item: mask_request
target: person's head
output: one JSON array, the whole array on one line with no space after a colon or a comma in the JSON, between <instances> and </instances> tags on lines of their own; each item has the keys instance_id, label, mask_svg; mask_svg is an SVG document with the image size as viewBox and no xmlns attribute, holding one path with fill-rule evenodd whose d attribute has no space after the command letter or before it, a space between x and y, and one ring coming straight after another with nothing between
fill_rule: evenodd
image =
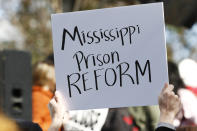
<instances>
[{"instance_id":1,"label":"person's head","mask_svg":"<svg viewBox=\"0 0 197 131\"><path fill-rule=\"evenodd\" d=\"M50 54L46 57L45 61L50 62L52 62L50 63L54 65L54 54L52 53Z\"/></svg>"},{"instance_id":2,"label":"person's head","mask_svg":"<svg viewBox=\"0 0 197 131\"><path fill-rule=\"evenodd\" d=\"M191 59L183 59L179 64L179 69L180 75L184 82L186 86L191 86L189 87L197 88L197 62Z\"/></svg>"},{"instance_id":3,"label":"person's head","mask_svg":"<svg viewBox=\"0 0 197 131\"><path fill-rule=\"evenodd\" d=\"M20 131L20 130L17 124L12 120L7 117L2 113L0 113L0 130L3 131Z\"/></svg>"},{"instance_id":4,"label":"person's head","mask_svg":"<svg viewBox=\"0 0 197 131\"><path fill-rule=\"evenodd\" d=\"M55 75L55 71L53 63L52 63L49 61L42 61L44 62L40 62L35 65L33 71L33 84L36 85L37 85L44 88L47 87L48 87L50 91L54 92L55 90L55 82L56 84Z\"/></svg>"},{"instance_id":5,"label":"person's head","mask_svg":"<svg viewBox=\"0 0 197 131\"><path fill-rule=\"evenodd\" d=\"M177 91L181 88L185 88L184 84L179 74L179 71L177 65L171 61L168 61L168 68L169 82L170 83L174 85L174 91L177 95Z\"/></svg>"}]
</instances>

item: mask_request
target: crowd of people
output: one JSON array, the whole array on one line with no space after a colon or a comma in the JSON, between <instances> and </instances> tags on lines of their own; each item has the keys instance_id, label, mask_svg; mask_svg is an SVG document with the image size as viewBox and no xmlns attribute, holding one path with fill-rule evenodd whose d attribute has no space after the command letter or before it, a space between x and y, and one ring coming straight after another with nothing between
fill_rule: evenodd
<instances>
[{"instance_id":1,"label":"crowd of people","mask_svg":"<svg viewBox=\"0 0 197 131\"><path fill-rule=\"evenodd\" d=\"M197 110L196 112L197 106L197 63L190 59L186 59L180 62L179 67L175 63L168 61L169 84L166 82L158 98L158 106L130 107L123 108L103 109L98 111L96 110L81 111L82 113L77 114L84 114L80 118L89 116L86 114L97 114L94 116L102 116L102 119L97 119L92 122L92 118L87 118L87 122L83 120L79 122L78 116L76 116L76 112L80 112L78 111L68 112L62 94L56 90L55 83L56 83L55 76L55 71L54 66L53 55L50 55L46 60L39 62L34 65L33 72L32 102L32 121L17 120L13 120L9 118L0 110L0 131L18 131L22 130L27 131L48 131L58 131L62 130L65 131L76 130L87 131L83 128L68 128L73 125L71 121L77 122L78 120L79 125L84 125L84 127L90 127L90 130L97 131L158 131L190 131L197 130Z\"/></svg>"}]
</instances>

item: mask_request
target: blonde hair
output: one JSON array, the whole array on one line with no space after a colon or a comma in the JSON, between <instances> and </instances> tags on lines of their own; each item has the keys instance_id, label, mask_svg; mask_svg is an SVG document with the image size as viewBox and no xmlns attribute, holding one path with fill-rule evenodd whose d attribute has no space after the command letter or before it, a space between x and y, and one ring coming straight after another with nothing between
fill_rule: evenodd
<instances>
[{"instance_id":1,"label":"blonde hair","mask_svg":"<svg viewBox=\"0 0 197 131\"><path fill-rule=\"evenodd\" d=\"M53 65L46 62L41 62L37 63L34 67L33 74L33 84L36 85L43 87L43 86L48 85L51 83L54 83L55 85L55 72L54 67ZM49 88L54 88L55 87L51 87ZM53 90L55 89L51 89Z\"/></svg>"},{"instance_id":2,"label":"blonde hair","mask_svg":"<svg viewBox=\"0 0 197 131\"><path fill-rule=\"evenodd\" d=\"M1 113L0 114L0 131L20 131L19 128L16 123L12 120L8 118L4 115Z\"/></svg>"}]
</instances>

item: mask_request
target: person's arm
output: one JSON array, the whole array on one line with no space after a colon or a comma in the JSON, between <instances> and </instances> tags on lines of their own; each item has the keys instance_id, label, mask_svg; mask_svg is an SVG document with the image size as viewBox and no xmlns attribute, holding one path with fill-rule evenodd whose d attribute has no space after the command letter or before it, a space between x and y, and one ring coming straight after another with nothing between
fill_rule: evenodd
<instances>
[{"instance_id":1,"label":"person's arm","mask_svg":"<svg viewBox=\"0 0 197 131\"><path fill-rule=\"evenodd\" d=\"M68 119L68 115L66 111L66 106L64 102L63 98L60 92L56 91L55 94L55 96L50 100L49 107L51 118L52 118L52 122L49 129L47 130L50 131L58 131L62 128L64 128L65 130L66 123Z\"/></svg>"},{"instance_id":2,"label":"person's arm","mask_svg":"<svg viewBox=\"0 0 197 131\"><path fill-rule=\"evenodd\" d=\"M163 88L161 93L159 97L159 102L160 114L159 123L156 129L156 131L174 131L175 129L175 127L173 125L173 121L176 115L180 109L181 107L181 103L179 98L173 91L174 86L173 85L165 84L164 88Z\"/></svg>"}]
</instances>

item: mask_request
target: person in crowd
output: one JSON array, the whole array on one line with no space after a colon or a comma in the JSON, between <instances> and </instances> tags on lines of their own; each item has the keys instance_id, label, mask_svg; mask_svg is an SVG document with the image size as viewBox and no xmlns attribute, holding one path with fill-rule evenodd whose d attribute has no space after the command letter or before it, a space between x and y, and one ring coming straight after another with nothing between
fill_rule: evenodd
<instances>
[{"instance_id":1,"label":"person in crowd","mask_svg":"<svg viewBox=\"0 0 197 131\"><path fill-rule=\"evenodd\" d=\"M39 125L30 121L28 121L20 119L12 119L7 116L3 113L1 109L0 110L0 131L42 131L42 130Z\"/></svg>"},{"instance_id":2,"label":"person in crowd","mask_svg":"<svg viewBox=\"0 0 197 131\"><path fill-rule=\"evenodd\" d=\"M175 88L174 89L175 94L178 95L178 90L180 89L184 89L185 87L184 83L181 77L180 76L179 71L177 66L174 62L170 61L168 61L168 72L169 76L168 74L169 78L169 82L174 85Z\"/></svg>"},{"instance_id":3,"label":"person in crowd","mask_svg":"<svg viewBox=\"0 0 197 131\"><path fill-rule=\"evenodd\" d=\"M0 108L0 131L42 131L42 130L38 124L31 121L24 120L20 119L12 119L5 115L1 110Z\"/></svg>"},{"instance_id":4,"label":"person in crowd","mask_svg":"<svg viewBox=\"0 0 197 131\"><path fill-rule=\"evenodd\" d=\"M181 106L181 103L179 98L173 91L174 87L173 85L165 84L164 88L162 90L160 95L158 99L160 112L159 122L157 126L156 131L175 131L175 129L173 125L173 121L176 115L179 111ZM62 128L66 129L66 125L68 121L69 117L66 111L66 107L64 103L62 102L64 101L62 96L60 92L56 91L55 95L51 100L49 104L49 108L51 113L52 121L52 123L49 129L49 131L57 131L61 128L64 127Z\"/></svg>"},{"instance_id":5,"label":"person in crowd","mask_svg":"<svg viewBox=\"0 0 197 131\"><path fill-rule=\"evenodd\" d=\"M20 131L19 127L16 123L15 121L10 119L6 116L0 111L0 131Z\"/></svg>"},{"instance_id":6,"label":"person in crowd","mask_svg":"<svg viewBox=\"0 0 197 131\"><path fill-rule=\"evenodd\" d=\"M133 117L135 121L137 126L138 126L140 131L153 131L155 128L157 124L159 116L159 107L155 105L153 106L145 106L133 107L129 107L129 112Z\"/></svg>"},{"instance_id":7,"label":"person in crowd","mask_svg":"<svg viewBox=\"0 0 197 131\"><path fill-rule=\"evenodd\" d=\"M137 126L138 126L140 131L153 131L155 128L159 120L159 108L156 104L156 106L149 106L133 107L129 107L129 111L134 118L134 119L136 122ZM184 88L184 84L181 78L180 77L177 65L171 61L168 61L168 70L169 82L175 86L174 90L175 94L177 94L177 90L183 88Z\"/></svg>"},{"instance_id":8,"label":"person in crowd","mask_svg":"<svg viewBox=\"0 0 197 131\"><path fill-rule=\"evenodd\" d=\"M105 122L103 126L101 131L139 131L139 127L137 126L135 121L133 117L131 115L128 110L128 107L123 107L125 108L110 108Z\"/></svg>"},{"instance_id":9,"label":"person in crowd","mask_svg":"<svg viewBox=\"0 0 197 131\"><path fill-rule=\"evenodd\" d=\"M38 123L44 131L47 131L51 123L50 113L47 106L52 97L55 90L55 72L53 63L50 61L43 61L38 63L34 66L33 73L33 80L32 99L32 114L33 122Z\"/></svg>"},{"instance_id":10,"label":"person in crowd","mask_svg":"<svg viewBox=\"0 0 197 131\"><path fill-rule=\"evenodd\" d=\"M183 80L185 85L184 87L186 88L181 88L180 80L179 83L180 86L175 86L177 87L175 90L176 92L179 96L182 104L182 108L180 112L178 113L174 122L174 124L176 127L187 126L197 125L197 86L197 63L194 61L190 59L184 59L179 63L179 67L172 70L179 70L180 74L180 76ZM176 75L177 77L177 74L173 74Z\"/></svg>"},{"instance_id":11,"label":"person in crowd","mask_svg":"<svg viewBox=\"0 0 197 131\"><path fill-rule=\"evenodd\" d=\"M15 120L20 129L20 131L42 131L41 127L39 126L40 125L31 121L24 120L20 119L17 119Z\"/></svg>"}]
</instances>

